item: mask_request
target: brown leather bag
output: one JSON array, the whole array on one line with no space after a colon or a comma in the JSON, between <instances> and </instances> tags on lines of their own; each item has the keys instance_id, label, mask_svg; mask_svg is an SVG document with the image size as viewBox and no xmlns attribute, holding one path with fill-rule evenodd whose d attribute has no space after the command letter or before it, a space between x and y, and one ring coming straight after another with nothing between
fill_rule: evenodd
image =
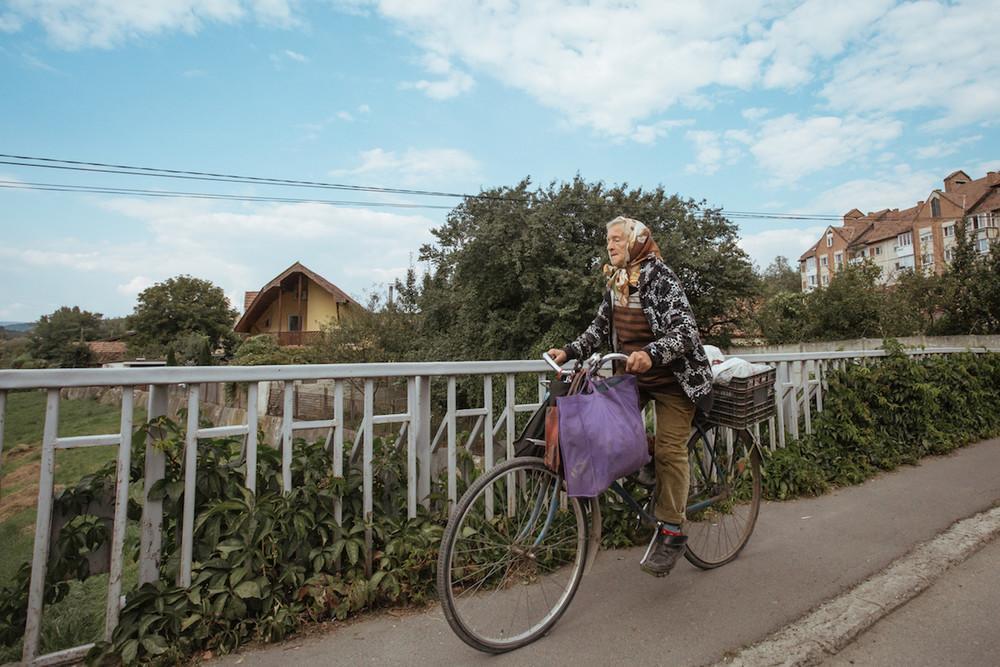
<instances>
[{"instance_id":1,"label":"brown leather bag","mask_svg":"<svg viewBox=\"0 0 1000 667\"><path fill-rule=\"evenodd\" d=\"M555 406L546 407L545 422L545 447L544 462L547 467L554 472L559 473L561 466L561 460L559 447L558 430L558 408Z\"/></svg>"}]
</instances>

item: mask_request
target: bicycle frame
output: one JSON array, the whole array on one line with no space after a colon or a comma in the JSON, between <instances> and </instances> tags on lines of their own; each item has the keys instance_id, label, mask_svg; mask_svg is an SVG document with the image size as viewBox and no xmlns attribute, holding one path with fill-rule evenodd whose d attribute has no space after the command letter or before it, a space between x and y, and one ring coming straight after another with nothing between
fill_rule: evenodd
<instances>
[{"instance_id":1,"label":"bicycle frame","mask_svg":"<svg viewBox=\"0 0 1000 667\"><path fill-rule=\"evenodd\" d=\"M598 499L593 497L590 501L590 510L592 523L585 571L589 570L595 558L601 537L602 518ZM658 520L640 504L622 485L619 481L615 481L610 487L637 516L641 522L654 527ZM609 360L626 360L626 355L616 353L603 356L595 355L579 366L576 372L584 372L593 375ZM709 460L699 463L706 473L713 472L720 478L725 478L725 472L721 467L716 451L714 441L710 446L706 447L703 455ZM531 533L543 510L542 500L548 488L540 490L527 525L518 533L518 539L524 539ZM544 524L533 546L540 544L545 538L556 513L558 497L558 493L553 493L548 505ZM690 505L686 507L686 514L693 514L728 498L730 494L728 489L723 489L717 495ZM700 433L702 442L707 442L706 425L703 421L695 421L692 432ZM566 373L547 354L542 356L559 374ZM560 474L556 479L557 488L562 485L563 478ZM759 444L752 439L749 446L759 448ZM547 395L543 403L548 401Z\"/></svg>"}]
</instances>

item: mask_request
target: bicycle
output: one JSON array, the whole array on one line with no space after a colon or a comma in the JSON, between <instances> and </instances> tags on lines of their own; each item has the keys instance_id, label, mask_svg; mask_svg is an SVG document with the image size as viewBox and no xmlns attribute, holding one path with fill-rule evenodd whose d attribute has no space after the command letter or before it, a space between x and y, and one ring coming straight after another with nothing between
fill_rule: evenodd
<instances>
[{"instance_id":1,"label":"bicycle","mask_svg":"<svg viewBox=\"0 0 1000 667\"><path fill-rule=\"evenodd\" d=\"M581 380L595 376L608 361L626 359L624 354L595 355L566 372L547 356L543 357L558 373L544 401L518 440L522 445L515 457L492 468L473 482L457 503L443 535L438 561L437 588L447 622L456 634L470 646L486 653L504 653L524 646L547 634L569 606L584 575L593 563L600 545L602 520L598 498L567 497L561 475L549 469L538 454L544 452L544 440L539 431L550 396L582 384ZM747 428L724 433L718 424L701 420L695 424L688 443L691 478L685 531L688 536L686 559L698 568L713 569L734 560L747 543L756 523L761 495L761 448ZM644 507L617 480L611 487L644 524L657 525L649 503Z\"/></svg>"}]
</instances>

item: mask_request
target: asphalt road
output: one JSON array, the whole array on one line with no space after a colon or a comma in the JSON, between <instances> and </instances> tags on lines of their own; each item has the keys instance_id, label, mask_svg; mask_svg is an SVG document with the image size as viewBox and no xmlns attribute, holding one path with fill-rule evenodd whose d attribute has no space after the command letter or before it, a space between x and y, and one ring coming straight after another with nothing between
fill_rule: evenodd
<instances>
[{"instance_id":1,"label":"asphalt road","mask_svg":"<svg viewBox=\"0 0 1000 667\"><path fill-rule=\"evenodd\" d=\"M833 658L823 664L829 667L847 667L853 665L878 665L882 667L934 667L945 665L989 666L1000 664L1000 540L993 542L948 572L921 595L882 620Z\"/></svg>"},{"instance_id":2,"label":"asphalt road","mask_svg":"<svg viewBox=\"0 0 1000 667\"><path fill-rule=\"evenodd\" d=\"M482 655L455 638L438 608L401 616L385 614L334 628L327 633L218 659L210 664L243 666L359 664L382 665L609 665L702 665L717 662L744 646L759 641L833 597L875 574L919 544L939 534L954 522L1000 503L1000 440L991 440L936 458L818 498L762 505L755 535L735 562L714 571L700 571L682 561L667 579L655 579L638 570L642 549L602 552L565 615L546 638L515 652L499 656ZM982 591L961 576L983 576L983 570L1000 571L996 548L992 544L962 566L949 572L941 582L956 581L970 594L967 605L982 605ZM871 658L896 634L920 631L894 628L892 615L870 630L871 645L863 635L853 646L855 664L894 664ZM895 613L917 614L912 622L925 625L918 603L934 594L934 587ZM995 622L989 644L985 627L968 628L968 634L983 636L983 646L997 656ZM1000 664L996 662L909 662L905 664ZM996 603L984 608L984 617L998 619ZM966 607L959 594L948 614ZM997 578L992 577L993 597L997 599Z\"/></svg>"}]
</instances>

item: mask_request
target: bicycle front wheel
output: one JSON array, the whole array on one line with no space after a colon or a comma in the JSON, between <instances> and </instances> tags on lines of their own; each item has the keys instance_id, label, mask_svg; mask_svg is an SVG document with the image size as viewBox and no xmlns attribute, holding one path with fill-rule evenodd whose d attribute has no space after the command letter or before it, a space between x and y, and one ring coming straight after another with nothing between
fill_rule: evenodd
<instances>
[{"instance_id":1,"label":"bicycle front wheel","mask_svg":"<svg viewBox=\"0 0 1000 667\"><path fill-rule=\"evenodd\" d=\"M564 496L561 479L546 467L540 458L526 457L509 460L481 476L460 499L444 532L438 563L437 589L448 624L463 641L483 652L500 653L521 647L544 635L558 620L572 600L582 578L587 548L587 525L581 500Z\"/></svg>"},{"instance_id":2,"label":"bicycle front wheel","mask_svg":"<svg viewBox=\"0 0 1000 667\"><path fill-rule=\"evenodd\" d=\"M744 547L752 534L758 514L761 496L760 453L749 431L711 426L704 430L697 429L688 442L690 485L685 529L688 539L685 557L694 565L703 569L712 569L732 561Z\"/></svg>"}]
</instances>

